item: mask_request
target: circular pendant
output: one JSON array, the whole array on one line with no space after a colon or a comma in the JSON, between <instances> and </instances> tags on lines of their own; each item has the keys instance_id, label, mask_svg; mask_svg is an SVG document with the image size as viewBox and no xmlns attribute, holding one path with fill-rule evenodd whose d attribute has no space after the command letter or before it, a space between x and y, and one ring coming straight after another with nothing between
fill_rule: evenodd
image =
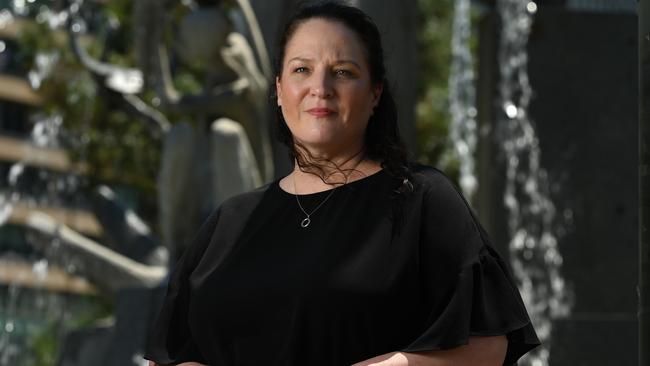
<instances>
[{"instance_id":1,"label":"circular pendant","mask_svg":"<svg viewBox=\"0 0 650 366\"><path fill-rule=\"evenodd\" d=\"M309 227L310 222L310 218L308 217L304 219L303 219L301 223L301 227L306 228L308 225Z\"/></svg>"}]
</instances>

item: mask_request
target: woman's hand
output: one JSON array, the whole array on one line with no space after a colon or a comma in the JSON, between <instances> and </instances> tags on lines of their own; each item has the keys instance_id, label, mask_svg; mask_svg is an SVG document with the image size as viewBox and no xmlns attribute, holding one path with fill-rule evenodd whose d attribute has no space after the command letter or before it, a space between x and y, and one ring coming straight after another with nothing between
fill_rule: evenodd
<instances>
[{"instance_id":1,"label":"woman's hand","mask_svg":"<svg viewBox=\"0 0 650 366\"><path fill-rule=\"evenodd\" d=\"M432 351L411 353L401 352L395 352L382 355L357 363L351 366L466 366L502 366L507 349L507 340L505 336L491 336L489 337L470 337L468 345L463 345L452 349L446 350Z\"/></svg>"}]
</instances>

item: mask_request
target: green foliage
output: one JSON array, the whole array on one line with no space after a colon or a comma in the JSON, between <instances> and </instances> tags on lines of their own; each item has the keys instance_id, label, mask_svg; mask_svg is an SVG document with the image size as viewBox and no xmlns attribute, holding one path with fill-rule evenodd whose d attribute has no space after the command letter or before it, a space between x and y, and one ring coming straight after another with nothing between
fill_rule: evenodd
<instances>
[{"instance_id":1,"label":"green foliage","mask_svg":"<svg viewBox=\"0 0 650 366\"><path fill-rule=\"evenodd\" d=\"M38 333L31 338L31 344L29 347L33 352L34 360L32 361L34 366L44 366L55 365L57 353L59 346L59 342L56 337L58 328L56 322L48 322L40 329Z\"/></svg>"},{"instance_id":2,"label":"green foliage","mask_svg":"<svg viewBox=\"0 0 650 366\"><path fill-rule=\"evenodd\" d=\"M7 349L0 349L0 355L9 359L12 366L55 366L65 335L71 331L96 325L100 322L107 323L101 319L110 319L114 306L108 299L95 295L75 295L47 290L42 288L14 287L0 287L0 298L7 298L9 304L0 307L0 329L5 330L9 323L12 331L3 334Z\"/></svg>"},{"instance_id":3,"label":"green foliage","mask_svg":"<svg viewBox=\"0 0 650 366\"><path fill-rule=\"evenodd\" d=\"M419 82L417 88L419 97L416 106L416 124L418 149L421 153L419 160L425 164L437 165L445 150L449 148L447 143L448 127L450 121L448 95L448 83L451 60L451 42L454 0L418 0L418 29L419 65Z\"/></svg>"},{"instance_id":4,"label":"green foliage","mask_svg":"<svg viewBox=\"0 0 650 366\"><path fill-rule=\"evenodd\" d=\"M416 128L418 132L418 148L421 153L420 160L425 163L441 167L453 179L458 180L460 163L448 138L448 131L451 120L449 100L449 82L452 60L451 40L452 40L455 0L418 0L419 17L418 22L419 29L418 34L420 73L418 88L419 97L416 107ZM471 12L472 35L470 39L470 48L473 54L477 55L478 45L477 29L479 13Z\"/></svg>"},{"instance_id":5,"label":"green foliage","mask_svg":"<svg viewBox=\"0 0 650 366\"><path fill-rule=\"evenodd\" d=\"M154 138L141 118L128 112L120 96L101 87L102 80L96 78L80 64L71 50L65 30L52 31L45 22L28 22L20 34L20 60L30 70L37 66L35 61L39 56L48 55L56 58L51 71L43 81L38 91L44 99L43 115L60 115L63 119L63 126L66 133L64 142L73 159L84 163L88 168L86 174L91 182L101 183L117 186L128 186L138 192L140 211L149 219L155 219L156 187L155 183L159 162L160 142ZM133 2L121 0L108 2L100 9L85 9L95 15L96 23L87 25L93 28L92 36L81 37L82 45L92 57L120 66L134 67L134 56L130 45L132 30L129 18Z\"/></svg>"},{"instance_id":6,"label":"green foliage","mask_svg":"<svg viewBox=\"0 0 650 366\"><path fill-rule=\"evenodd\" d=\"M50 366L55 365L59 350L62 344L61 334L70 332L76 329L86 328L97 323L97 319L105 319L111 316L113 309L112 305L105 299L94 296L80 296L76 297L68 297L63 300L70 309L71 319L70 318L64 326L60 321L50 319L42 323L36 333L30 337L28 348L31 350L33 357L25 366Z\"/></svg>"}]
</instances>

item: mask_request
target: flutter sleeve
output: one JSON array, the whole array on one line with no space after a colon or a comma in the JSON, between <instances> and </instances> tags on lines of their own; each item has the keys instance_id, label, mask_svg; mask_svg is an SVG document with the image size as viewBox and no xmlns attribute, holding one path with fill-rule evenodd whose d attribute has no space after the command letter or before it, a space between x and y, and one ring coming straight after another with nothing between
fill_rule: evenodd
<instances>
[{"instance_id":1,"label":"flutter sleeve","mask_svg":"<svg viewBox=\"0 0 650 366\"><path fill-rule=\"evenodd\" d=\"M492 247L486 233L474 216L468 204L449 179L436 170L425 175L418 262L421 287L428 316L423 333L402 351L409 352L448 349L467 344L470 336L482 336L505 335L509 341L504 365L513 365L524 354L540 344L514 280L504 262Z\"/></svg>"},{"instance_id":2,"label":"flutter sleeve","mask_svg":"<svg viewBox=\"0 0 650 366\"><path fill-rule=\"evenodd\" d=\"M188 310L191 293L189 277L193 270L197 265L209 243L218 221L219 213L218 209L211 213L208 219L204 222L179 260L172 271L167 288L167 292L160 312L149 336L144 358L155 362L161 365L174 365L185 362L196 362L207 364L197 347L188 323Z\"/></svg>"}]
</instances>

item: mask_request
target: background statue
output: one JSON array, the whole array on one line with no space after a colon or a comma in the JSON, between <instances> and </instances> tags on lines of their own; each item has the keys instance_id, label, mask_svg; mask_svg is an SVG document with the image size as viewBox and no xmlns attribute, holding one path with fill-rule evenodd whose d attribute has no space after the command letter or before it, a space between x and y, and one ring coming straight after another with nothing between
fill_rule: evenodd
<instances>
[{"instance_id":1,"label":"background statue","mask_svg":"<svg viewBox=\"0 0 650 366\"><path fill-rule=\"evenodd\" d=\"M263 71L269 72L270 68L257 23L247 1L237 1L238 8L226 9L221 2L200 3L182 18L174 43L180 61L205 66L205 84L201 93L196 95L182 95L173 87L169 53L161 37L164 24L168 19L164 16L166 3L158 1L143 1L135 3L135 20L148 14L148 24L156 24L154 28L142 30L141 36L151 36L150 45L155 51L146 74L139 69L116 66L92 58L81 45L82 21L79 16L83 1L76 1L70 8L70 44L79 61L94 75L99 85L137 118L146 122L152 134L162 139L161 167L158 180L161 240L156 240L149 228L105 186L98 187L93 208L106 233L101 245L41 214L35 215L28 221L30 227L47 235L59 237L65 245L62 250L69 256L79 257L80 272L100 288L112 292L124 287L157 285L166 273L160 267L166 265L169 252L173 263L204 218L225 198L258 186L273 175L272 158L265 115L267 84ZM149 105L137 96L151 86L161 102L157 109ZM246 24L258 43L257 56L243 34L235 30ZM165 116L166 113L182 113L189 121L172 125ZM159 241L167 251L158 246Z\"/></svg>"}]
</instances>

